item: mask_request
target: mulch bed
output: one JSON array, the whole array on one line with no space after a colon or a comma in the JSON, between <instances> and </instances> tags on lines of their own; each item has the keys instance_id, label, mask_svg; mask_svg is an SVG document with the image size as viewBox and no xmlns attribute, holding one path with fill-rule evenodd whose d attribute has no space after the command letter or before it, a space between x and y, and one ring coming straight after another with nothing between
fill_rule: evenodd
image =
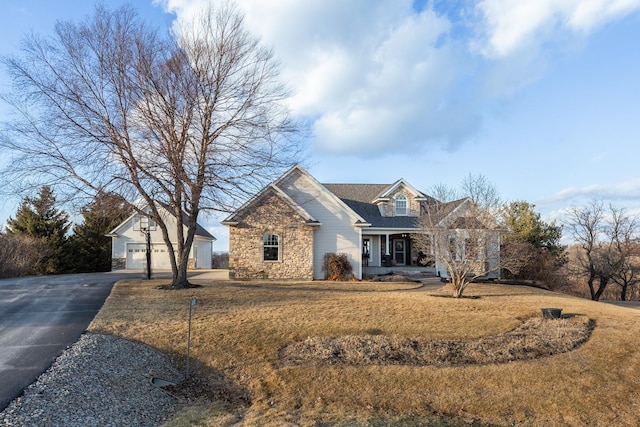
<instances>
[{"instance_id":1,"label":"mulch bed","mask_svg":"<svg viewBox=\"0 0 640 427\"><path fill-rule=\"evenodd\" d=\"M587 341L594 327L594 322L586 317L576 316L575 317L547 320L537 317L526 320L515 330L499 335L467 340L453 340L412 338L379 335L371 336L346 336L334 338L314 337L290 345L281 350L280 357L283 366L311 365L402 365L423 366L430 365L439 367L499 363L540 358L571 351Z\"/></svg>"},{"instance_id":2,"label":"mulch bed","mask_svg":"<svg viewBox=\"0 0 640 427\"><path fill-rule=\"evenodd\" d=\"M406 282L418 283L422 282L418 279L404 275L396 274L384 274L370 277L367 281L374 282Z\"/></svg>"}]
</instances>

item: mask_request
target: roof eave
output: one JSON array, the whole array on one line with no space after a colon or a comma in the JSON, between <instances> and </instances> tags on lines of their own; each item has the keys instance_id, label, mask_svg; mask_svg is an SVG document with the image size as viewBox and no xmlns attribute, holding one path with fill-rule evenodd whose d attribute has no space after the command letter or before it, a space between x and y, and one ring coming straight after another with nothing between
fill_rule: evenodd
<instances>
[{"instance_id":1,"label":"roof eave","mask_svg":"<svg viewBox=\"0 0 640 427\"><path fill-rule=\"evenodd\" d=\"M374 199L372 203L376 204L390 201L390 198L383 198L379 197L375 199Z\"/></svg>"},{"instance_id":2,"label":"roof eave","mask_svg":"<svg viewBox=\"0 0 640 427\"><path fill-rule=\"evenodd\" d=\"M356 227L363 227L361 228L368 227L369 227L373 224L366 222L357 221L354 225Z\"/></svg>"},{"instance_id":3,"label":"roof eave","mask_svg":"<svg viewBox=\"0 0 640 427\"><path fill-rule=\"evenodd\" d=\"M217 241L217 240L213 235L209 236L199 235L195 235L194 238L196 240L213 241Z\"/></svg>"}]
</instances>

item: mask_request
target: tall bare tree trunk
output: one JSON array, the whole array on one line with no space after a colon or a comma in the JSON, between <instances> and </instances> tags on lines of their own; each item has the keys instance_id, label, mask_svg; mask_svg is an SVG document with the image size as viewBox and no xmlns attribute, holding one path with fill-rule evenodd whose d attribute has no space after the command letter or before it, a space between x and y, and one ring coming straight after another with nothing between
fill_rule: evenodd
<instances>
[{"instance_id":1,"label":"tall bare tree trunk","mask_svg":"<svg viewBox=\"0 0 640 427\"><path fill-rule=\"evenodd\" d=\"M172 287L179 288L187 286L188 255L195 236L199 212L204 211L230 212L248 196L297 162L301 144L296 138L298 125L290 120L286 101L289 93L280 81L280 68L271 51L246 30L243 15L230 3L216 2L201 11L192 22L177 22L168 38L141 21L131 7L122 7L114 11L98 5L93 16L84 23L59 22L50 38L35 35L23 41L23 57L3 58L16 89L15 96L8 100L22 119L3 129L0 148L14 154L10 167L2 171L6 183L33 185L33 177L53 182L70 197L99 191L117 194L132 203L138 214L152 219L160 228L172 262ZM177 229L159 212L157 203L177 218ZM147 207L137 204L141 199Z\"/></svg>"}]
</instances>

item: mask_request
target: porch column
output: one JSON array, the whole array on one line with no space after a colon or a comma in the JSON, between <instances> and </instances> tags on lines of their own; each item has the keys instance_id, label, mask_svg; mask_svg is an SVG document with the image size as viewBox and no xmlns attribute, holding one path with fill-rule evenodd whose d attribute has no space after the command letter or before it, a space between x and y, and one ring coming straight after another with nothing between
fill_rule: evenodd
<instances>
[{"instance_id":1,"label":"porch column","mask_svg":"<svg viewBox=\"0 0 640 427\"><path fill-rule=\"evenodd\" d=\"M358 266L357 276L356 276L358 280L362 280L363 276L363 266L362 253L363 243L362 232L362 228L359 228L359 238L360 244L359 246L360 250L360 254Z\"/></svg>"},{"instance_id":2,"label":"porch column","mask_svg":"<svg viewBox=\"0 0 640 427\"><path fill-rule=\"evenodd\" d=\"M390 244L390 236L387 232L386 237L386 246L385 244L386 253L383 260L382 265L385 267L390 267L391 265Z\"/></svg>"}]
</instances>

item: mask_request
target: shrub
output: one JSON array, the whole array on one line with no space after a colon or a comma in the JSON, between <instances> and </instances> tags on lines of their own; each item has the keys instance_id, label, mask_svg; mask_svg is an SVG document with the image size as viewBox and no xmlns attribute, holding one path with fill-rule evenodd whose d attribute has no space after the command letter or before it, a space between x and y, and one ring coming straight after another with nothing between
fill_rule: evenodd
<instances>
[{"instance_id":1,"label":"shrub","mask_svg":"<svg viewBox=\"0 0 640 427\"><path fill-rule=\"evenodd\" d=\"M53 253L52 249L47 243L40 239L34 237L0 233L0 277L16 277L36 274L36 266Z\"/></svg>"},{"instance_id":2,"label":"shrub","mask_svg":"<svg viewBox=\"0 0 640 427\"><path fill-rule=\"evenodd\" d=\"M343 281L351 279L353 277L352 272L352 266L348 260L347 255L343 253L333 254L335 253L327 253L325 256L324 270L326 273L326 280Z\"/></svg>"}]
</instances>

